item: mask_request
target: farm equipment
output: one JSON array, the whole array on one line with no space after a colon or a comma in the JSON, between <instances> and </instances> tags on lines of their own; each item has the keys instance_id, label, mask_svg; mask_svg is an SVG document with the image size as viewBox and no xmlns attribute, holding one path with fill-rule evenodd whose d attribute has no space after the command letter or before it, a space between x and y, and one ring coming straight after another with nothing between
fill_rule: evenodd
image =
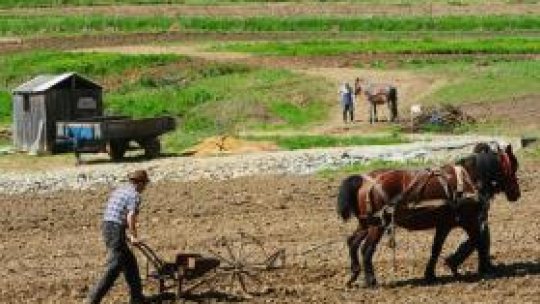
<instances>
[{"instance_id":1,"label":"farm equipment","mask_svg":"<svg viewBox=\"0 0 540 304\"><path fill-rule=\"evenodd\" d=\"M76 154L81 153L88 153L107 152L113 161L118 161L122 159L126 151L133 148L129 143L133 142L137 143L139 148L143 148L146 158L154 158L160 155L161 151L161 145L159 140L159 136L167 132L175 129L176 125L173 118L166 116L154 118L138 119L133 119L123 116L106 116L104 117L95 117L73 121L57 121L56 146L59 147L72 146Z\"/></svg>"},{"instance_id":2,"label":"farm equipment","mask_svg":"<svg viewBox=\"0 0 540 304\"><path fill-rule=\"evenodd\" d=\"M146 280L157 283L159 293L158 298L170 300L183 298L192 295L194 291L200 290L201 286L205 286L212 291L218 291L225 295L241 294L244 298L263 293L265 288L262 276L263 271L283 267L285 262L285 250L281 249L269 254L259 240L253 236L245 233L241 233L236 237L221 237L205 243L207 254L181 252L176 255L174 262L167 262L158 256L147 244L142 243L136 246L146 258Z\"/></svg>"}]
</instances>

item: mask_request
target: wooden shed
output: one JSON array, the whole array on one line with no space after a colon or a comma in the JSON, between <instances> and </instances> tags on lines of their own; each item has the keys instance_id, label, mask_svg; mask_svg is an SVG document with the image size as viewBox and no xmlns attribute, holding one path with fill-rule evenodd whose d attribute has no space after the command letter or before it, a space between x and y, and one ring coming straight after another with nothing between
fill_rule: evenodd
<instances>
[{"instance_id":1,"label":"wooden shed","mask_svg":"<svg viewBox=\"0 0 540 304\"><path fill-rule=\"evenodd\" d=\"M102 87L94 82L75 73L66 73L58 75L41 75L19 86L13 90L13 143L16 149L33 153L50 153L54 151L56 132L56 122L62 120L75 120L103 115L102 92Z\"/></svg>"}]
</instances>

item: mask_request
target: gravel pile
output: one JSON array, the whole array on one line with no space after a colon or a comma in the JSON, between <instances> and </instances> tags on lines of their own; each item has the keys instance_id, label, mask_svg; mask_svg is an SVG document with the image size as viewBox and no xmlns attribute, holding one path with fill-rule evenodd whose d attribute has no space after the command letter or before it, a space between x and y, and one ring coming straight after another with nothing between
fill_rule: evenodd
<instances>
[{"instance_id":1,"label":"gravel pile","mask_svg":"<svg viewBox=\"0 0 540 304\"><path fill-rule=\"evenodd\" d=\"M475 136L476 137L460 137L440 138L430 141L420 141L408 144L385 146L346 147L273 152L200 158L186 157L167 158L138 163L82 165L78 167L58 169L53 171L34 173L4 172L0 173L0 193L13 194L32 192L47 192L63 190L83 190L105 185L114 185L124 181L127 172L136 169L145 169L149 171L153 182L164 181L182 181L206 179L215 179L219 180L247 176L266 174L310 174L327 169L333 169L352 164L365 163L375 160L397 161L401 162L413 160L418 161L429 161L449 162L470 152L474 144L483 141L512 142L507 139Z\"/></svg>"}]
</instances>

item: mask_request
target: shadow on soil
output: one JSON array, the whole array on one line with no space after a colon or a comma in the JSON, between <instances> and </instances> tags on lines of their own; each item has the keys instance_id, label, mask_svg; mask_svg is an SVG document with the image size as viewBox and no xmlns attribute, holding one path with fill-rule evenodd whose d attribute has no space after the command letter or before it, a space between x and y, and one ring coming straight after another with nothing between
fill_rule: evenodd
<instances>
[{"instance_id":1,"label":"shadow on soil","mask_svg":"<svg viewBox=\"0 0 540 304\"><path fill-rule=\"evenodd\" d=\"M441 285L459 282L475 282L483 280L487 280L512 277L523 277L529 275L540 275L540 261L523 261L510 264L500 264L496 265L495 274L487 276L471 272L469 272L459 277L449 276L439 276L436 282L432 283L428 283L422 278L417 278L400 281L387 285L392 288L407 286L420 286Z\"/></svg>"},{"instance_id":2,"label":"shadow on soil","mask_svg":"<svg viewBox=\"0 0 540 304\"><path fill-rule=\"evenodd\" d=\"M183 295L182 299L186 301L198 303L219 302L229 302L227 303L236 302L242 302L246 300L246 299L240 297L217 291L211 291L195 294ZM163 293L165 294L152 296L147 299L150 303L177 303L176 295L172 293Z\"/></svg>"}]
</instances>

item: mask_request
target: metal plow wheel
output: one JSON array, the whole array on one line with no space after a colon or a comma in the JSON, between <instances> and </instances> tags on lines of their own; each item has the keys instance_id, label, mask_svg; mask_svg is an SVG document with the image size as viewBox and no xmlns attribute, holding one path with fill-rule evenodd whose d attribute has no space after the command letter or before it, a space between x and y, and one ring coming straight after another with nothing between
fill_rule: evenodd
<instances>
[{"instance_id":1,"label":"metal plow wheel","mask_svg":"<svg viewBox=\"0 0 540 304\"><path fill-rule=\"evenodd\" d=\"M228 293L239 294L245 297L254 295L258 295L268 292L268 287L264 281L264 272L268 270L278 268L284 266L285 258L285 252L283 249L270 253L259 239L247 233L241 232L237 236L231 237L221 237L214 240L207 244L207 252L221 261L217 274L215 284L216 288L220 289Z\"/></svg>"}]
</instances>

